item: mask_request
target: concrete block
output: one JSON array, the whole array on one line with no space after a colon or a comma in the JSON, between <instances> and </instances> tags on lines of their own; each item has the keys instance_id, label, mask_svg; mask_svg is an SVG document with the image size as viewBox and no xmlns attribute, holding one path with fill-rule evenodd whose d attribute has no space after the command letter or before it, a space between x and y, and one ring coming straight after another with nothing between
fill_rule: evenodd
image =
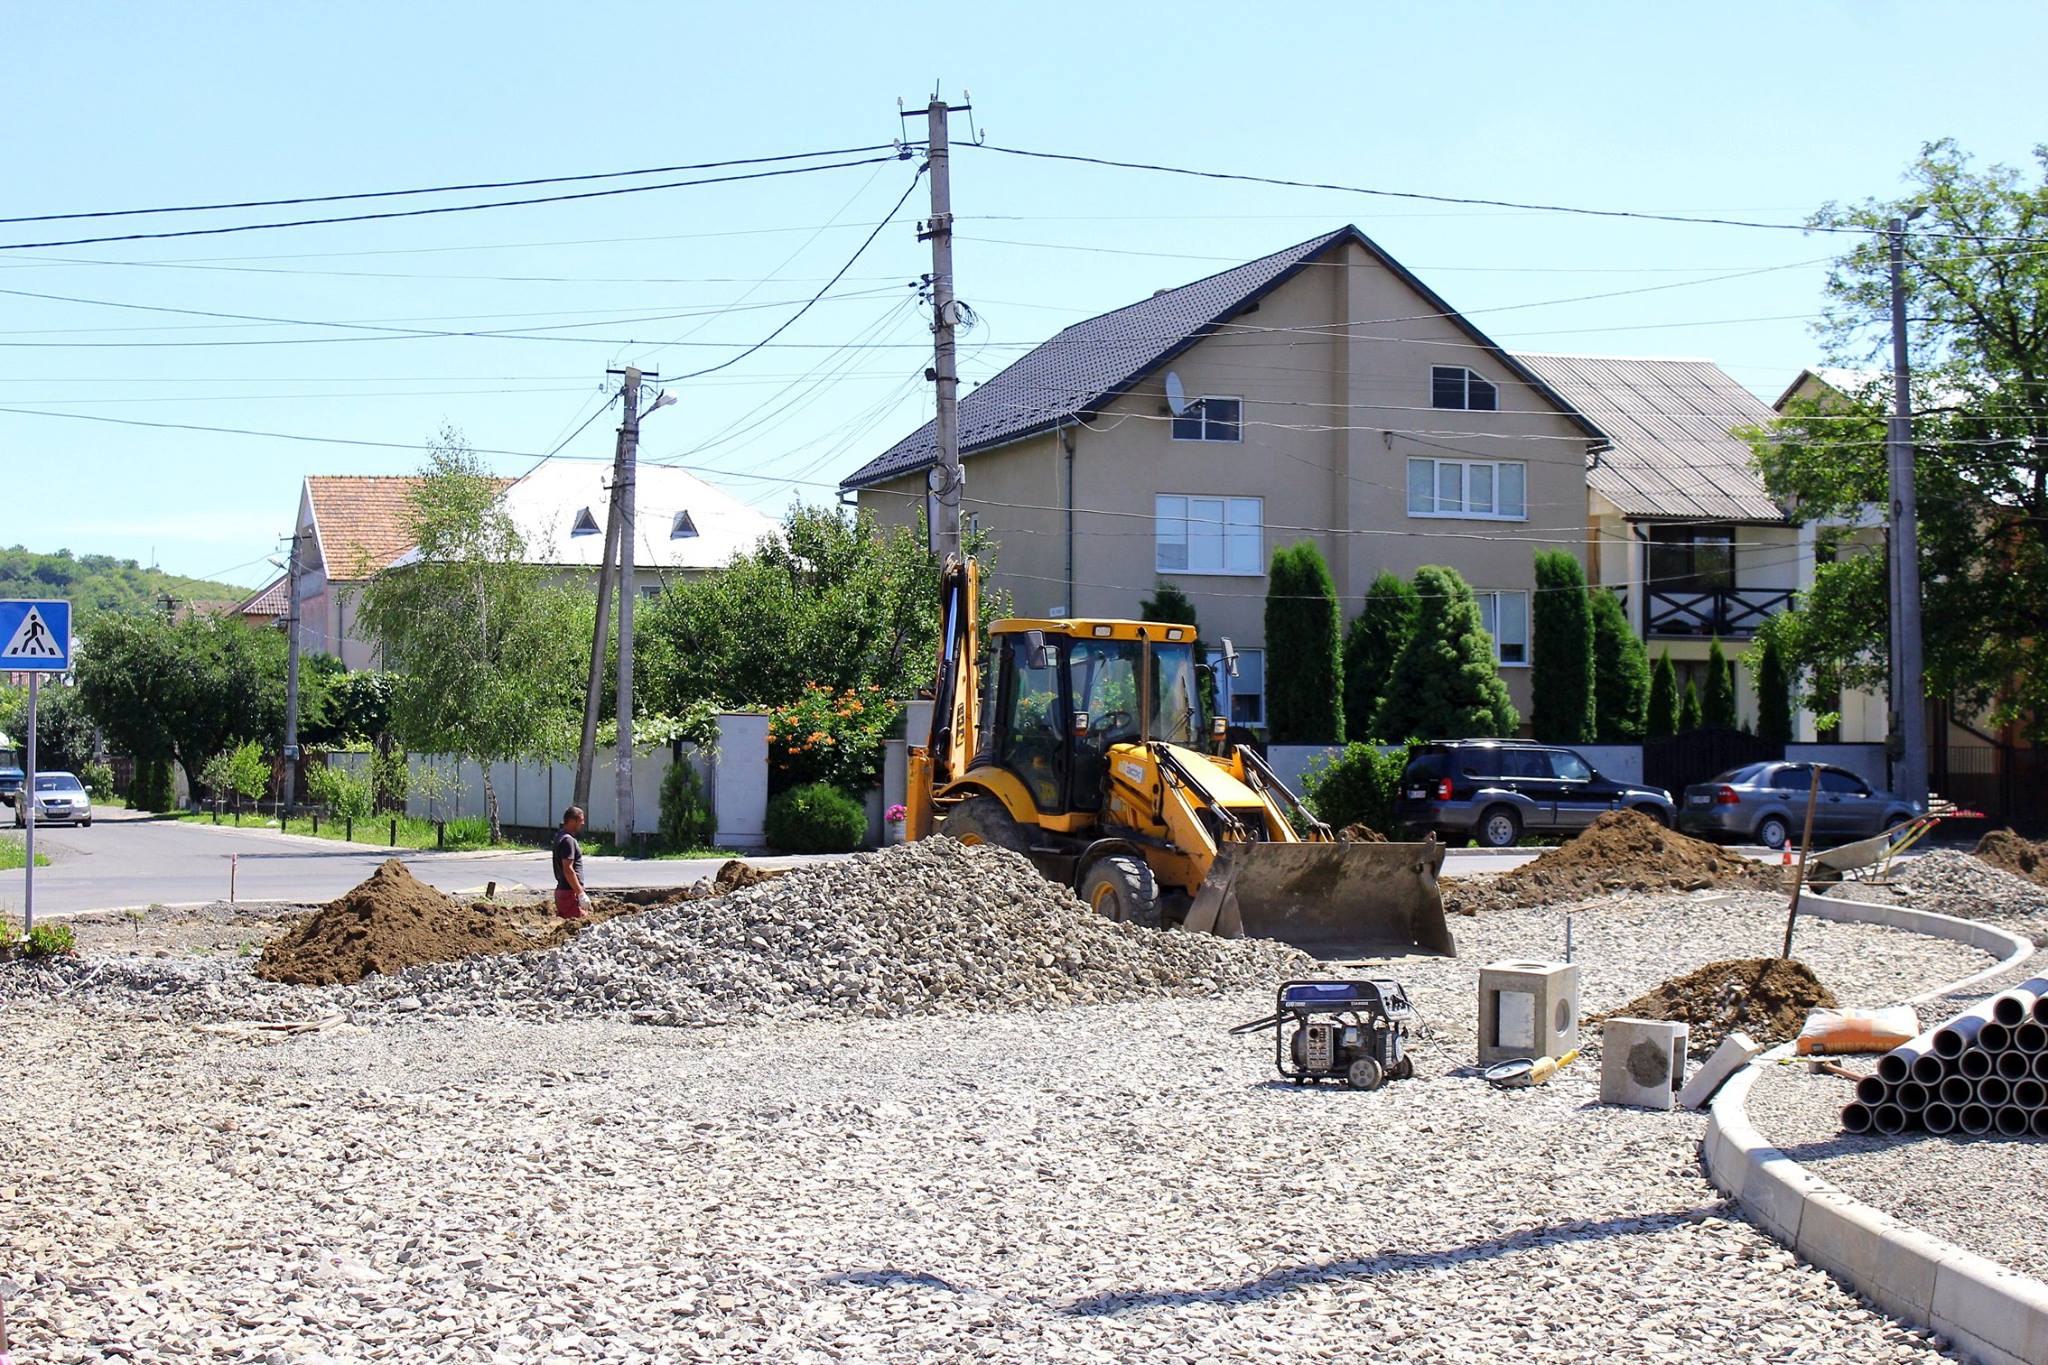
<instances>
[{"instance_id":1,"label":"concrete block","mask_svg":"<svg viewBox=\"0 0 2048 1365\"><path fill-rule=\"evenodd\" d=\"M1944 1257L1936 1269L1930 1323L1935 1329L1977 1349L1970 1352L1984 1359L2048 1362L2048 1285L1960 1249Z\"/></svg>"},{"instance_id":2,"label":"concrete block","mask_svg":"<svg viewBox=\"0 0 2048 1365\"><path fill-rule=\"evenodd\" d=\"M1683 1086L1689 1025L1666 1021L1619 1018L1608 1020L1602 1027L1602 1102L1666 1111L1673 1108L1677 1092Z\"/></svg>"},{"instance_id":3,"label":"concrete block","mask_svg":"<svg viewBox=\"0 0 2048 1365\"><path fill-rule=\"evenodd\" d=\"M1579 969L1576 965L1549 961L1499 961L1481 968L1479 986L1478 1064L1485 1065L1516 1058L1561 1057L1578 1046Z\"/></svg>"},{"instance_id":4,"label":"concrete block","mask_svg":"<svg viewBox=\"0 0 2048 1365\"><path fill-rule=\"evenodd\" d=\"M1678 1102L1683 1107L1694 1109L1704 1108L1725 1081L1762 1050L1762 1046L1740 1031L1730 1034L1687 1083L1679 1095Z\"/></svg>"},{"instance_id":5,"label":"concrete block","mask_svg":"<svg viewBox=\"0 0 2048 1365\"><path fill-rule=\"evenodd\" d=\"M1840 1276L1892 1314L1917 1322L1929 1321L1938 1263L1919 1246L1912 1230L1895 1219L1834 1190L1826 1189L1809 1194L1801 1211L1796 1248L1801 1257Z\"/></svg>"},{"instance_id":6,"label":"concrete block","mask_svg":"<svg viewBox=\"0 0 2048 1365\"><path fill-rule=\"evenodd\" d=\"M1790 1159L1781 1155L1760 1160L1751 1152L1751 1168L1743 1183L1741 1201L1744 1211L1778 1241L1787 1246L1797 1246L1803 1213L1812 1195L1832 1188Z\"/></svg>"}]
</instances>

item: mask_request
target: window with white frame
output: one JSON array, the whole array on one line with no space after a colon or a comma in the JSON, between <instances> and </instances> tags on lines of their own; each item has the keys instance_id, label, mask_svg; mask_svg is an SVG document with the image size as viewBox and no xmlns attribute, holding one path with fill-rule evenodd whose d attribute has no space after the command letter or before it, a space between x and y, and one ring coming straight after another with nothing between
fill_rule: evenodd
<instances>
[{"instance_id":1,"label":"window with white frame","mask_svg":"<svg viewBox=\"0 0 2048 1365\"><path fill-rule=\"evenodd\" d=\"M1475 593L1480 609L1482 624L1494 641L1496 663L1504 665L1526 665L1529 661L1529 595L1526 591L1506 590L1482 590Z\"/></svg>"},{"instance_id":2,"label":"window with white frame","mask_svg":"<svg viewBox=\"0 0 2048 1365\"><path fill-rule=\"evenodd\" d=\"M1207 662L1217 668L1216 692L1219 712L1223 710L1221 702L1226 686L1229 694L1228 718L1231 726L1258 727L1265 725L1264 704L1264 650L1237 650L1238 670L1237 676L1227 678L1222 675L1221 665L1223 656L1220 651L1208 651Z\"/></svg>"},{"instance_id":3,"label":"window with white frame","mask_svg":"<svg viewBox=\"0 0 2048 1365\"><path fill-rule=\"evenodd\" d=\"M1184 412L1174 417L1171 427L1172 439L1186 441L1236 442L1241 440L1242 400L1234 397L1206 396L1191 401Z\"/></svg>"},{"instance_id":4,"label":"window with white frame","mask_svg":"<svg viewBox=\"0 0 2048 1365\"><path fill-rule=\"evenodd\" d=\"M1512 520L1526 520L1526 464L1518 461L1493 461L1424 457L1408 459L1408 513L1414 517L1451 517Z\"/></svg>"},{"instance_id":5,"label":"window with white frame","mask_svg":"<svg viewBox=\"0 0 2048 1365\"><path fill-rule=\"evenodd\" d=\"M1497 386L1463 366L1433 366L1431 372L1432 406L1437 409L1497 411Z\"/></svg>"},{"instance_id":6,"label":"window with white frame","mask_svg":"<svg viewBox=\"0 0 2048 1365\"><path fill-rule=\"evenodd\" d=\"M1263 499L1256 497L1213 497L1159 494L1155 500L1155 568L1159 573L1256 576L1263 572Z\"/></svg>"}]
</instances>

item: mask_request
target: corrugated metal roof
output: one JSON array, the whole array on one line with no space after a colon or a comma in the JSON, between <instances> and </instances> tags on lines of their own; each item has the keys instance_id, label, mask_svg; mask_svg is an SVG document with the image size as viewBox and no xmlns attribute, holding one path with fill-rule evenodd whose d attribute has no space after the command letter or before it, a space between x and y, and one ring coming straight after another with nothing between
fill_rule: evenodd
<instances>
[{"instance_id":1,"label":"corrugated metal roof","mask_svg":"<svg viewBox=\"0 0 2048 1365\"><path fill-rule=\"evenodd\" d=\"M1632 518L1705 518L1776 523L1788 520L1753 467L1750 446L1730 433L1737 427L1769 424L1777 413L1710 361L1518 353L1517 358L1605 431L1613 445L1595 456L1588 470L1588 485Z\"/></svg>"},{"instance_id":2,"label":"corrugated metal roof","mask_svg":"<svg viewBox=\"0 0 2048 1365\"><path fill-rule=\"evenodd\" d=\"M1577 412L1355 227L1348 225L1258 259L1068 327L962 397L959 406L962 454L968 455L1051 429L1057 422L1094 410L1185 350L1330 249L1347 241L1359 244L1436 309L1540 391L1596 439L1602 433ZM936 460L934 424L929 422L842 481L842 489L865 487L926 468Z\"/></svg>"}]
</instances>

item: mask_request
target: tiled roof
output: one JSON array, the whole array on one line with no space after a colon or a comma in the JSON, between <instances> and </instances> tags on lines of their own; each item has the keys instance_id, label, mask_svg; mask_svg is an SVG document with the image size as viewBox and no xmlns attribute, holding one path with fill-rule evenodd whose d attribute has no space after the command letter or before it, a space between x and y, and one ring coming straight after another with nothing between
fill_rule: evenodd
<instances>
[{"instance_id":1,"label":"tiled roof","mask_svg":"<svg viewBox=\"0 0 2048 1365\"><path fill-rule=\"evenodd\" d=\"M418 476L307 476L306 483L326 570L330 578L347 582L387 566L411 547L410 518L412 513L411 492L419 482ZM493 481L501 491L513 481L501 478Z\"/></svg>"},{"instance_id":2,"label":"tiled roof","mask_svg":"<svg viewBox=\"0 0 2048 1365\"><path fill-rule=\"evenodd\" d=\"M1705 518L1774 523L1787 520L1752 464L1750 447L1730 433L1737 427L1769 424L1777 413L1710 361L1518 353L1518 359L1606 432L1613 446L1593 456L1587 484L1615 504L1625 516L1645 518Z\"/></svg>"},{"instance_id":3,"label":"tiled roof","mask_svg":"<svg viewBox=\"0 0 2048 1365\"><path fill-rule=\"evenodd\" d=\"M281 617L289 615L288 577L281 574L278 578L236 606L235 611L244 616Z\"/></svg>"},{"instance_id":4,"label":"tiled roof","mask_svg":"<svg viewBox=\"0 0 2048 1365\"><path fill-rule=\"evenodd\" d=\"M1197 342L1331 248L1356 241L1481 344L1518 371L1514 361L1353 226L1346 226L1258 259L1068 327L962 397L959 408L963 456L1051 429L1057 422L1097 408ZM929 422L841 482L841 488L865 487L926 468L936 460L934 424Z\"/></svg>"}]
</instances>

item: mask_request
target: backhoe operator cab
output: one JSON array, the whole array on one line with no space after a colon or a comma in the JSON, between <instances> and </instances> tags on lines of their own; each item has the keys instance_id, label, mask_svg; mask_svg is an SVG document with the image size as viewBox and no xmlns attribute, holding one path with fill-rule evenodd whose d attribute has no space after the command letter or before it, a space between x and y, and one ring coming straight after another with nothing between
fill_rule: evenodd
<instances>
[{"instance_id":1,"label":"backhoe operator cab","mask_svg":"<svg viewBox=\"0 0 2048 1365\"><path fill-rule=\"evenodd\" d=\"M976 585L972 561L948 564L931 743L909 753L908 837L936 834L1013 849L1108 918L1221 933L1277 937L1313 950L1451 953L1436 880L1443 853L1439 845L1341 843L1250 748L1227 744L1203 706L1203 675L1211 672L1218 693L1228 699L1230 650L1221 667L1198 660L1192 626L1124 620L1007 619L989 627L987 686L980 686L973 617Z\"/></svg>"}]
</instances>

